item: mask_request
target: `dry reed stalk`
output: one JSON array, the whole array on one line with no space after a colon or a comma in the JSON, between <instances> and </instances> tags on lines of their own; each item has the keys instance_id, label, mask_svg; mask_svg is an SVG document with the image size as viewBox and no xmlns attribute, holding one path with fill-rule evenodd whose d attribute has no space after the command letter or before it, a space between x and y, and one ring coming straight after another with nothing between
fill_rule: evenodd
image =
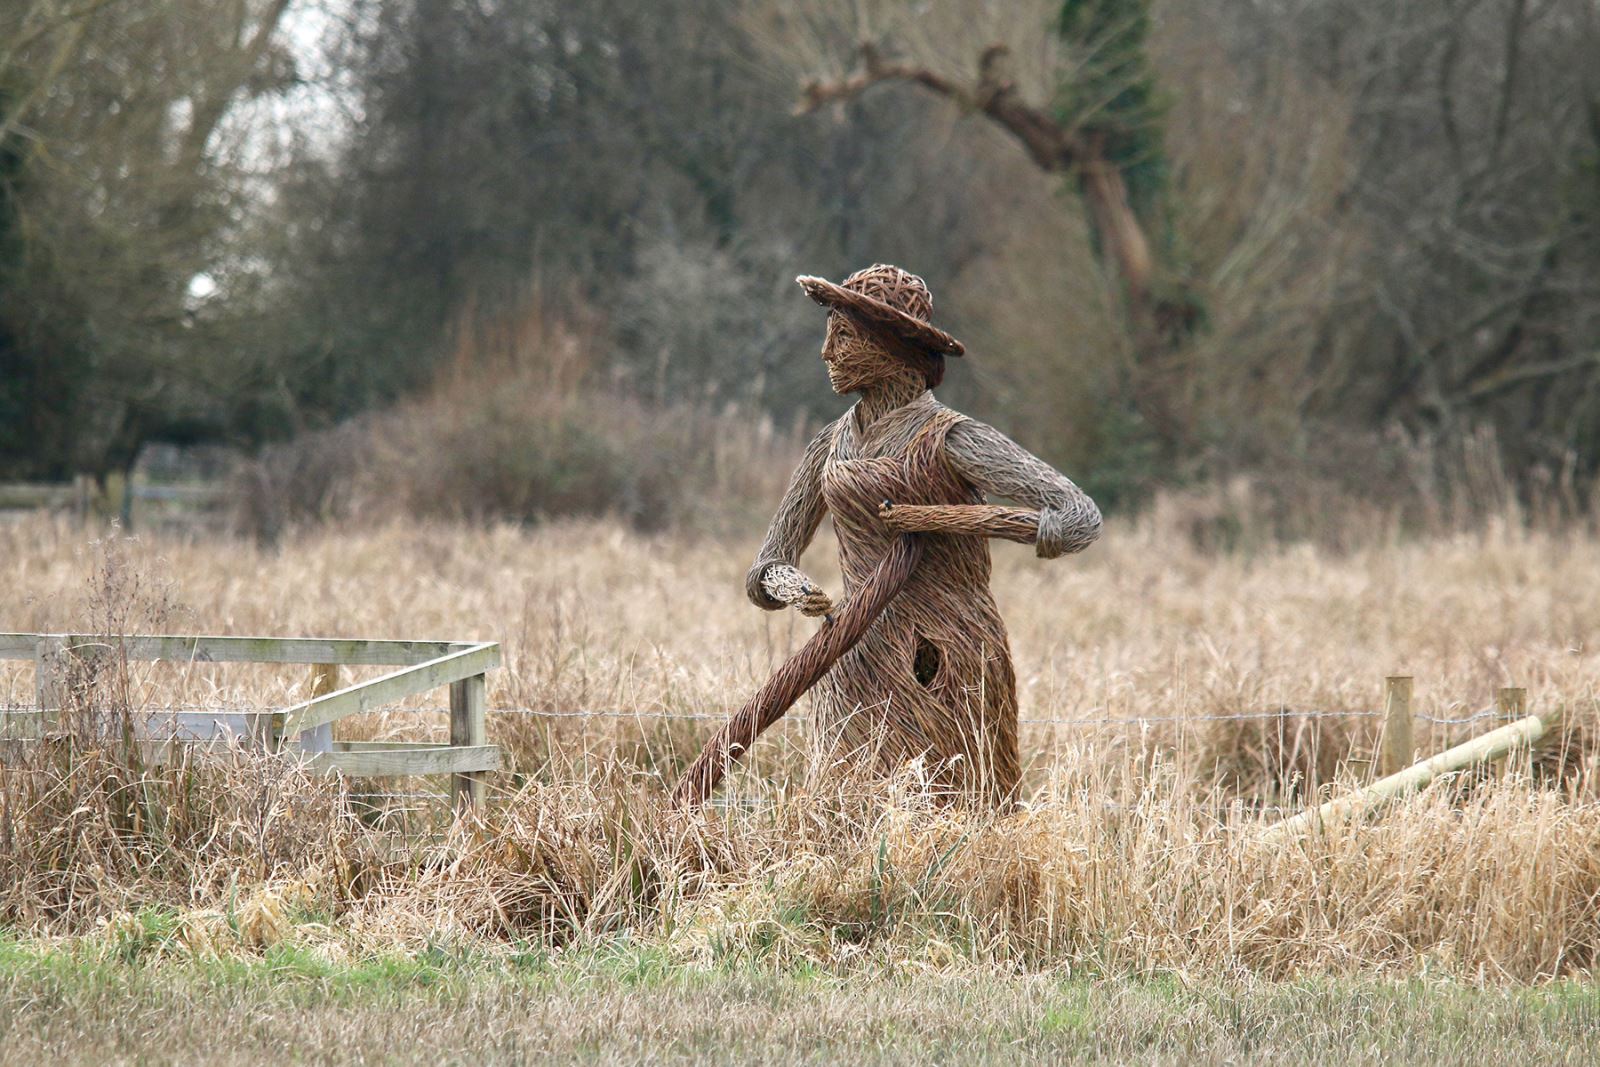
<instances>
[{"instance_id":1,"label":"dry reed stalk","mask_svg":"<svg viewBox=\"0 0 1600 1067\"><path fill-rule=\"evenodd\" d=\"M22 928L82 931L141 904L225 914L240 901L312 884L312 905L288 908L284 939L330 937L303 912L317 911L353 945L421 943L438 930L559 945L628 932L691 962L737 955L821 963L887 957L1123 973L1290 974L1429 970L1493 980L1586 972L1599 942L1600 820L1589 719L1600 666L1588 650L1600 617L1600 546L1586 536L1499 528L1443 540L1373 545L1336 556L1298 545L1243 557L1206 555L1156 518L1114 529L1079 568L1040 571L1025 550L998 550L995 588L1031 677L1019 678L1023 718L1191 718L1265 708L1377 710L1384 673L1415 674L1417 712L1465 718L1508 682L1578 711L1570 743L1541 768L1425 791L1367 830L1270 849L1255 839L1272 806L1304 799L1353 747L1372 748L1380 719L1280 719L1083 727L1023 726L1028 808L1008 820L930 804L913 770L890 782L830 775L799 721L780 727L726 787L729 806L698 826L661 818L665 789L715 721L503 717L491 726L530 777L491 804L489 816L430 843L364 824L330 787L241 756L232 768L133 772L106 753L36 787L9 771L0 782L0 913ZM293 536L272 553L234 542L152 539L124 546L128 566L170 576L183 629L394 636L441 633L503 640L507 666L491 681L490 706L720 713L803 641L815 623L753 612L738 595L746 545L641 537L599 524L558 524L536 530L401 524ZM18 591L3 620L7 629L75 629L89 613L79 596L91 562L67 526L32 520L0 529L0 583ZM284 701L304 690L304 672L198 666L130 674L118 687L136 706L188 700ZM113 801L136 783L172 814L162 833L113 820ZM1417 747L1434 752L1492 725L1418 722ZM394 712L363 723L373 733L418 730L416 717ZM0 698L31 698L29 672L6 667ZM220 951L257 951L232 933L213 937ZM320 599L288 595L309 585L330 590Z\"/></svg>"}]
</instances>

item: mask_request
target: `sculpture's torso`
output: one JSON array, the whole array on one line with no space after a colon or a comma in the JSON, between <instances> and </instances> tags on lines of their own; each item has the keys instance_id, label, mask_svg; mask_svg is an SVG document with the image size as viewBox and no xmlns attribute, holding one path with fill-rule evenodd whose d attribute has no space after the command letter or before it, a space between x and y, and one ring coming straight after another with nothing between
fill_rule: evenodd
<instances>
[{"instance_id":1,"label":"sculpture's torso","mask_svg":"<svg viewBox=\"0 0 1600 1067\"><path fill-rule=\"evenodd\" d=\"M847 751L877 749L886 765L924 754L939 767L938 782L963 789L977 788L1000 799L1014 792L1018 776L1015 684L1006 633L989 590L990 562L987 541L977 537L925 534L925 554L906 585L859 642L840 659L817 689L818 716L831 737ZM943 460L944 436L962 417L927 395L881 417L863 432L853 412L839 421L822 475L822 493L839 541L846 596L870 577L894 536L877 517L880 504L961 504L982 502L982 493L956 475Z\"/></svg>"}]
</instances>

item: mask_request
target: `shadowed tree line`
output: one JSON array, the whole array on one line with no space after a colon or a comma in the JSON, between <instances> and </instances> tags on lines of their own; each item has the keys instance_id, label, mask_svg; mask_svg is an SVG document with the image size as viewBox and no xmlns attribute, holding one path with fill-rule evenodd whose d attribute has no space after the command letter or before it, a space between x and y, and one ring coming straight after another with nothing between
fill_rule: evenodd
<instances>
[{"instance_id":1,"label":"shadowed tree line","mask_svg":"<svg viewBox=\"0 0 1600 1067\"><path fill-rule=\"evenodd\" d=\"M530 305L605 338L588 383L653 405L738 406L789 421L835 411L815 359L821 323L791 278L893 260L924 274L935 292L938 320L970 345L949 387L1116 504L1165 481L1250 475L1353 492L1447 482L1484 441L1523 492L1558 485L1572 508L1585 507L1600 439L1600 15L1584 0L1437 0L1405 5L1227 0L1204 9L1153 0L875 2L442 0L152 0L23 0L0 15L0 478L124 470L152 440L254 446L328 425L437 383L442 370L493 373L481 339L515 348Z\"/></svg>"}]
</instances>

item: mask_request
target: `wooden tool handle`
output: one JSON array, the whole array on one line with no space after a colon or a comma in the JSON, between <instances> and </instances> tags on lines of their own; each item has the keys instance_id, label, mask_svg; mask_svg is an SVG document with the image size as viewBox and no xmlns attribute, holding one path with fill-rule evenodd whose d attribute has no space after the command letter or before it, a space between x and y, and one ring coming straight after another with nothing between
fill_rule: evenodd
<instances>
[{"instance_id":1,"label":"wooden tool handle","mask_svg":"<svg viewBox=\"0 0 1600 1067\"><path fill-rule=\"evenodd\" d=\"M879 515L888 528L896 532L929 532L984 536L1031 544L1037 542L1039 527L1039 513L1033 510L995 505L898 505L886 500L880 506Z\"/></svg>"}]
</instances>

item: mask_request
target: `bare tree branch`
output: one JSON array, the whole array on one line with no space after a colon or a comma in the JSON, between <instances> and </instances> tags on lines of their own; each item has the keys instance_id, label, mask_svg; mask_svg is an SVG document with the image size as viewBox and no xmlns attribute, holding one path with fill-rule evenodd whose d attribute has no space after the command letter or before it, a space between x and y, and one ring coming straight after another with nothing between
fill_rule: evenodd
<instances>
[{"instance_id":1,"label":"bare tree branch","mask_svg":"<svg viewBox=\"0 0 1600 1067\"><path fill-rule=\"evenodd\" d=\"M1458 174L1462 169L1462 145L1459 127L1456 116L1455 91L1455 76L1460 55L1461 33L1459 27L1446 36L1440 59L1437 80L1438 103L1445 140L1455 162Z\"/></svg>"},{"instance_id":2,"label":"bare tree branch","mask_svg":"<svg viewBox=\"0 0 1600 1067\"><path fill-rule=\"evenodd\" d=\"M1508 130L1511 107L1516 92L1521 53L1522 36L1525 23L1527 5L1526 0L1514 0L1508 20L1503 76L1500 95L1496 109L1489 155L1490 162L1498 161Z\"/></svg>"},{"instance_id":3,"label":"bare tree branch","mask_svg":"<svg viewBox=\"0 0 1600 1067\"><path fill-rule=\"evenodd\" d=\"M1600 365L1600 353L1590 352L1566 358L1505 368L1498 373L1473 383L1455 398L1459 403L1471 403L1483 401L1526 382L1558 376L1586 366Z\"/></svg>"},{"instance_id":4,"label":"bare tree branch","mask_svg":"<svg viewBox=\"0 0 1600 1067\"><path fill-rule=\"evenodd\" d=\"M1004 76L1003 65L1009 50L1004 44L992 44L980 54L978 82L968 87L930 68L886 61L873 43L864 41L859 47L860 68L858 72L834 82L812 81L805 85L796 114L811 113L827 103L848 100L883 82L898 81L914 83L952 100L965 110L983 113L1016 138L1038 166L1050 172L1070 170L1080 161L1081 147L1075 130L1066 129L1046 112L1023 101L1013 82Z\"/></svg>"},{"instance_id":5,"label":"bare tree branch","mask_svg":"<svg viewBox=\"0 0 1600 1067\"><path fill-rule=\"evenodd\" d=\"M81 9L65 12L32 30L8 51L5 62L0 64L0 73L4 72L12 57L34 41L43 39L51 32L63 26L67 29L40 77L33 83L11 109L0 118L0 142L4 142L21 125L32 106L45 95L79 49L90 20L94 14L120 0L95 0Z\"/></svg>"},{"instance_id":6,"label":"bare tree branch","mask_svg":"<svg viewBox=\"0 0 1600 1067\"><path fill-rule=\"evenodd\" d=\"M236 48L232 63L227 63L218 83L196 101L189 127L185 133L179 158L192 165L198 163L213 132L226 114L232 98L255 71L292 0L272 0L257 22L247 42ZM246 14L241 10L238 31L241 40L246 26Z\"/></svg>"},{"instance_id":7,"label":"bare tree branch","mask_svg":"<svg viewBox=\"0 0 1600 1067\"><path fill-rule=\"evenodd\" d=\"M61 27L73 23L82 23L101 10L124 0L93 0L77 10L67 10L18 35L8 43L4 53L0 53L0 74L10 68L13 58L35 43ZM45 6L40 3L19 19L18 25L26 25L36 12Z\"/></svg>"},{"instance_id":8,"label":"bare tree branch","mask_svg":"<svg viewBox=\"0 0 1600 1067\"><path fill-rule=\"evenodd\" d=\"M958 104L962 109L982 113L1019 141L1034 162L1047 173L1076 172L1095 229L1120 275L1137 318L1143 317L1153 265L1149 241L1131 205L1121 170L1105 157L1103 134L1091 128L1063 124L1046 111L1025 102L1003 69L1009 50L1004 44L990 44L979 56L977 82L967 86L927 67L890 62L868 41L858 46L859 68L854 74L833 82L812 81L804 86L797 114L809 114L827 103L850 100L879 84L896 81L919 85Z\"/></svg>"}]
</instances>

